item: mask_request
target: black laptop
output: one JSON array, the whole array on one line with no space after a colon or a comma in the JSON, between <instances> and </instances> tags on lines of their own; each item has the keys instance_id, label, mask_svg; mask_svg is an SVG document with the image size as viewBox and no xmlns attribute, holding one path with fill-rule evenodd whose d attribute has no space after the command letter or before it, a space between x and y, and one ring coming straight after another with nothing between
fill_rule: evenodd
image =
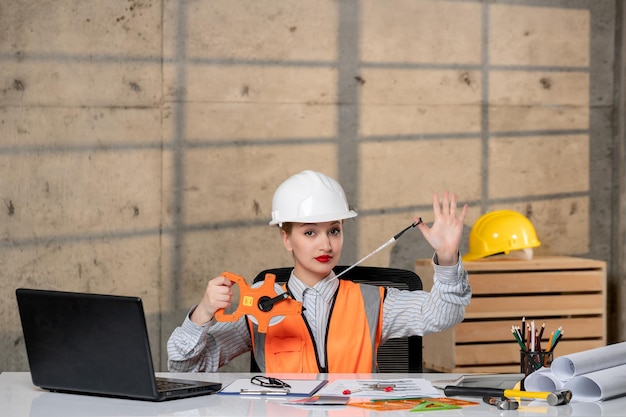
<instances>
[{"instance_id":1,"label":"black laptop","mask_svg":"<svg viewBox=\"0 0 626 417\"><path fill-rule=\"evenodd\" d=\"M159 378L155 377L143 307L141 298L133 297L28 289L16 289L16 294L33 384L51 391L155 401L169 400L215 393L221 388L221 383L179 379Z\"/></svg>"}]
</instances>

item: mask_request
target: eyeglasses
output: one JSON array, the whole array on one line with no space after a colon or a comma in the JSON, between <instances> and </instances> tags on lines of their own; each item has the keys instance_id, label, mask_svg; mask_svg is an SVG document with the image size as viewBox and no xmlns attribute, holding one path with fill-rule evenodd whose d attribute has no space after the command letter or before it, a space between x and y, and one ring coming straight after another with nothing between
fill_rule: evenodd
<instances>
[{"instance_id":1,"label":"eyeglasses","mask_svg":"<svg viewBox=\"0 0 626 417\"><path fill-rule=\"evenodd\" d=\"M251 378L251 383L257 385L264 387L271 388L291 388L290 385L279 379L271 377L263 376L255 376Z\"/></svg>"}]
</instances>

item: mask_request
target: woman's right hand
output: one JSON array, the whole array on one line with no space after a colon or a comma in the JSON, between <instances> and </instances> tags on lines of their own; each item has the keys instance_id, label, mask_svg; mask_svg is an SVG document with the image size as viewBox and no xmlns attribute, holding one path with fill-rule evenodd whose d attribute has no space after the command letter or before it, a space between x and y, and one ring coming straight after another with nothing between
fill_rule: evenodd
<instances>
[{"instance_id":1,"label":"woman's right hand","mask_svg":"<svg viewBox=\"0 0 626 417\"><path fill-rule=\"evenodd\" d=\"M193 322L199 325L202 325L210 321L218 309L226 309L230 307L233 299L233 293L232 286L234 283L224 276L219 276L210 280L208 283L202 299L190 317Z\"/></svg>"}]
</instances>

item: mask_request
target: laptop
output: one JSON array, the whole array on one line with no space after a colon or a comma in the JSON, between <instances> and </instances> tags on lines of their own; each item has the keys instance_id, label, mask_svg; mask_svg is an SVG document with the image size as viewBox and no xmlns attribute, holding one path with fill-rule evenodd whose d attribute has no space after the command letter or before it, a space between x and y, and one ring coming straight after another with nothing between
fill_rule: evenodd
<instances>
[{"instance_id":1,"label":"laptop","mask_svg":"<svg viewBox=\"0 0 626 417\"><path fill-rule=\"evenodd\" d=\"M142 302L140 298L123 296L54 291L19 288L16 294L33 385L50 391L104 396L151 401L162 401L216 393L221 389L221 383L181 379L159 378L155 376Z\"/></svg>"}]
</instances>

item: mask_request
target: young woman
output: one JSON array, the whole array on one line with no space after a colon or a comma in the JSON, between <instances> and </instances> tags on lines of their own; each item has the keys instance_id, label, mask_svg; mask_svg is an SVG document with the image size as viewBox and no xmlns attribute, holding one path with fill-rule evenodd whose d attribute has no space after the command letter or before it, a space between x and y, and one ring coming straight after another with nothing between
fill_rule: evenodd
<instances>
[{"instance_id":1,"label":"young woman","mask_svg":"<svg viewBox=\"0 0 626 417\"><path fill-rule=\"evenodd\" d=\"M287 315L265 333L259 333L256 324L244 316L236 322L215 322L214 315L217 310L229 308L233 299L232 282L221 275L210 280L199 304L193 307L181 326L175 329L168 342L168 369L173 372L214 372L240 354L252 350L262 372L293 372L316 373L341 372L376 372L376 354L378 347L388 339L442 331L462 321L471 297L471 289L459 255L459 247L467 205L457 215L456 196L445 192L441 203L436 192L433 196L434 222L430 227L422 222L416 225L434 250L434 285L431 291L406 291L360 284L337 278L332 270L339 262L343 244L343 220L357 216L348 206L343 188L337 181L321 173L307 170L292 176L279 186L273 197L271 225L278 225L285 248L293 254L294 267L285 289L295 299L303 303L303 315Z\"/></svg>"}]
</instances>

